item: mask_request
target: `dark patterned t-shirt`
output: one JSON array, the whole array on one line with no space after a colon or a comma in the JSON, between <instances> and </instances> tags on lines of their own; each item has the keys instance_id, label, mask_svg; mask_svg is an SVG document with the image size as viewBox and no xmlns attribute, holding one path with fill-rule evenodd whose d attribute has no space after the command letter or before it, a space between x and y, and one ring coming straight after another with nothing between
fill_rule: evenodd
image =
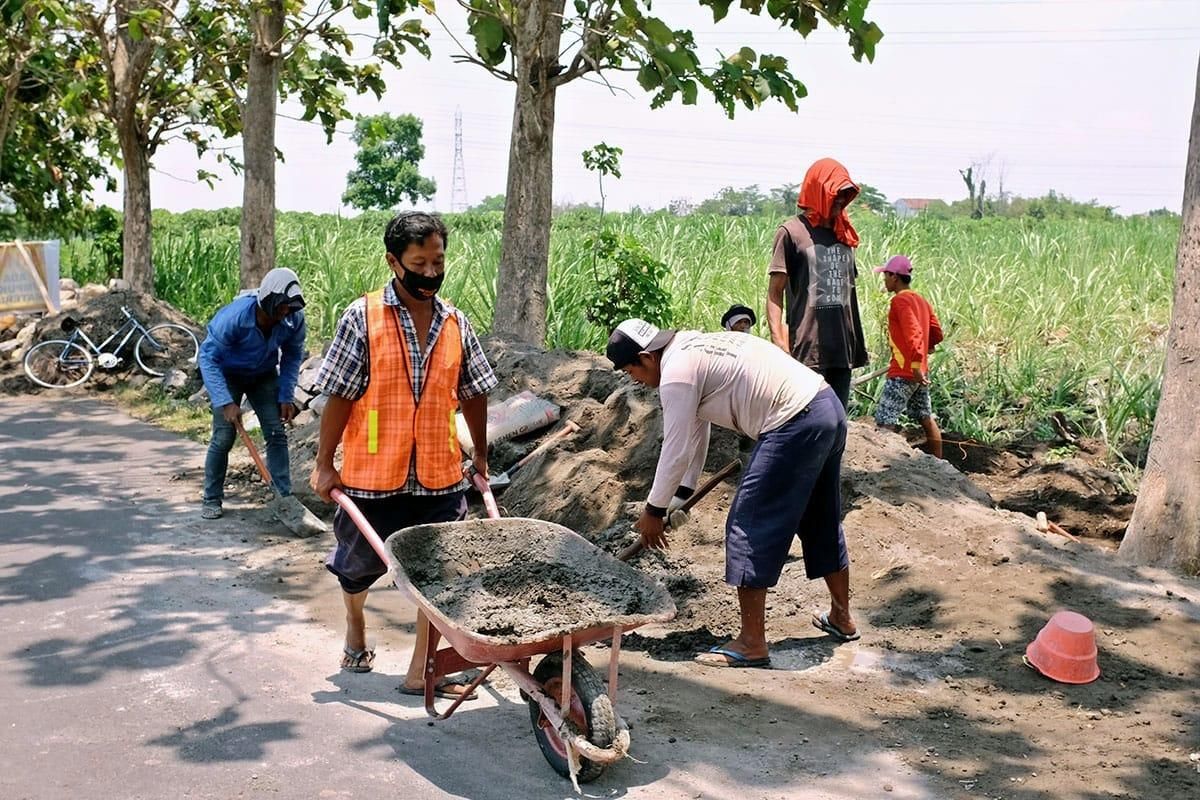
<instances>
[{"instance_id":1,"label":"dark patterned t-shirt","mask_svg":"<svg viewBox=\"0 0 1200 800\"><path fill-rule=\"evenodd\" d=\"M832 229L813 227L804 217L794 216L777 229L769 272L786 274L786 318L792 355L805 365L815 368L851 368L865 365L868 360L856 292L857 273L854 249L838 241Z\"/></svg>"}]
</instances>

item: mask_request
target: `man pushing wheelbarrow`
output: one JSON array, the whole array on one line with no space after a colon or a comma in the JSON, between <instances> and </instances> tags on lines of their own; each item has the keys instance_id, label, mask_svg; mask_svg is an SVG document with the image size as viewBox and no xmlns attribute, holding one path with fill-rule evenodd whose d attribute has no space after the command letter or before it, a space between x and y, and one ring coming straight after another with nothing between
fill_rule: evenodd
<instances>
[{"instance_id":1,"label":"man pushing wheelbarrow","mask_svg":"<svg viewBox=\"0 0 1200 800\"><path fill-rule=\"evenodd\" d=\"M372 526L385 533L412 526L465 518L465 483L454 427L455 410L460 406L472 436L475 469L486 478L488 445L486 434L487 394L498 381L465 314L436 295L445 277L446 227L439 216L407 211L391 219L384 233L385 259L394 276L386 286L354 301L344 312L318 375L317 388L329 398L321 417L318 451L310 483L327 502L335 488L350 496ZM346 633L341 668L353 672L370 672L376 654L367 645L364 607L369 589L388 569L341 506L333 517L336 546L325 565L338 578L346 611ZM419 617L414 651L401 692L424 695L425 624ZM458 696L465 686L449 679L435 689L440 696ZM333 464L337 445L343 445L343 464L340 474Z\"/></svg>"},{"instance_id":2,"label":"man pushing wheelbarrow","mask_svg":"<svg viewBox=\"0 0 1200 800\"><path fill-rule=\"evenodd\" d=\"M643 320L624 321L611 333L606 352L612 364L641 384L659 389L663 412L663 441L655 476L645 509L636 524L645 547L666 548L665 517L681 486L694 486L707 454L711 422L736 431L757 441L732 504L726 525L726 582L737 588L742 628L735 639L696 656L696 662L715 667L769 667L770 660L764 628L767 590L778 582L793 538L799 536L808 578L824 578L831 597L830 611L813 613L813 624L841 642L860 638L849 608L849 560L841 524L840 467L848 427L842 405L821 376L762 339L731 332L662 331Z\"/></svg>"}]
</instances>

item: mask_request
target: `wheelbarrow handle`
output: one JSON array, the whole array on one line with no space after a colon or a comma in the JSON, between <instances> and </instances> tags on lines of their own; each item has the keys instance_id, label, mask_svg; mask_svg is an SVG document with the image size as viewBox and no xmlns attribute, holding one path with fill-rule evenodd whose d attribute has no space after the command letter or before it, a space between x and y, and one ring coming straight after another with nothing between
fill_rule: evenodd
<instances>
[{"instance_id":1,"label":"wheelbarrow handle","mask_svg":"<svg viewBox=\"0 0 1200 800\"><path fill-rule=\"evenodd\" d=\"M334 488L329 495L333 500L351 519L385 565L388 563L387 551L383 540L352 499L343 493L340 489Z\"/></svg>"},{"instance_id":2,"label":"wheelbarrow handle","mask_svg":"<svg viewBox=\"0 0 1200 800\"><path fill-rule=\"evenodd\" d=\"M500 512L493 493L487 480L476 470L472 469L470 472L471 481L482 496L486 511L489 518L494 519L500 518Z\"/></svg>"}]
</instances>

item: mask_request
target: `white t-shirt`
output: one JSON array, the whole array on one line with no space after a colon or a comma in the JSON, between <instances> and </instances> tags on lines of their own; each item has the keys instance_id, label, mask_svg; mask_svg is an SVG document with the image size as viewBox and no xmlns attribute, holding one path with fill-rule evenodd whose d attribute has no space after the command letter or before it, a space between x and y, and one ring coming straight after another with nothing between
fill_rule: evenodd
<instances>
[{"instance_id":1,"label":"white t-shirt","mask_svg":"<svg viewBox=\"0 0 1200 800\"><path fill-rule=\"evenodd\" d=\"M648 503L665 508L680 484L695 486L706 457L711 422L754 439L781 426L809 405L824 383L823 378L768 341L740 332L703 333L681 330L663 352L659 390L663 411L663 443Z\"/></svg>"}]
</instances>

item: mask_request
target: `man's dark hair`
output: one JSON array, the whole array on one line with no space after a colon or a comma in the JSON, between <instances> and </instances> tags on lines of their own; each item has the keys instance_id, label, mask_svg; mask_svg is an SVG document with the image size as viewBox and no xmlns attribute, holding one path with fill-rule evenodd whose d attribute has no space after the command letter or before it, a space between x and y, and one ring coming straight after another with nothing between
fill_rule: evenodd
<instances>
[{"instance_id":1,"label":"man's dark hair","mask_svg":"<svg viewBox=\"0 0 1200 800\"><path fill-rule=\"evenodd\" d=\"M901 281L903 285L907 286L911 284L912 276L910 275L896 274L896 277Z\"/></svg>"},{"instance_id":2,"label":"man's dark hair","mask_svg":"<svg viewBox=\"0 0 1200 800\"><path fill-rule=\"evenodd\" d=\"M430 235L436 234L440 236L444 245L448 246L448 229L439 215L424 212L409 211L397 214L388 224L385 230L384 241L386 250L398 260L408 245L414 243L423 244Z\"/></svg>"}]
</instances>

